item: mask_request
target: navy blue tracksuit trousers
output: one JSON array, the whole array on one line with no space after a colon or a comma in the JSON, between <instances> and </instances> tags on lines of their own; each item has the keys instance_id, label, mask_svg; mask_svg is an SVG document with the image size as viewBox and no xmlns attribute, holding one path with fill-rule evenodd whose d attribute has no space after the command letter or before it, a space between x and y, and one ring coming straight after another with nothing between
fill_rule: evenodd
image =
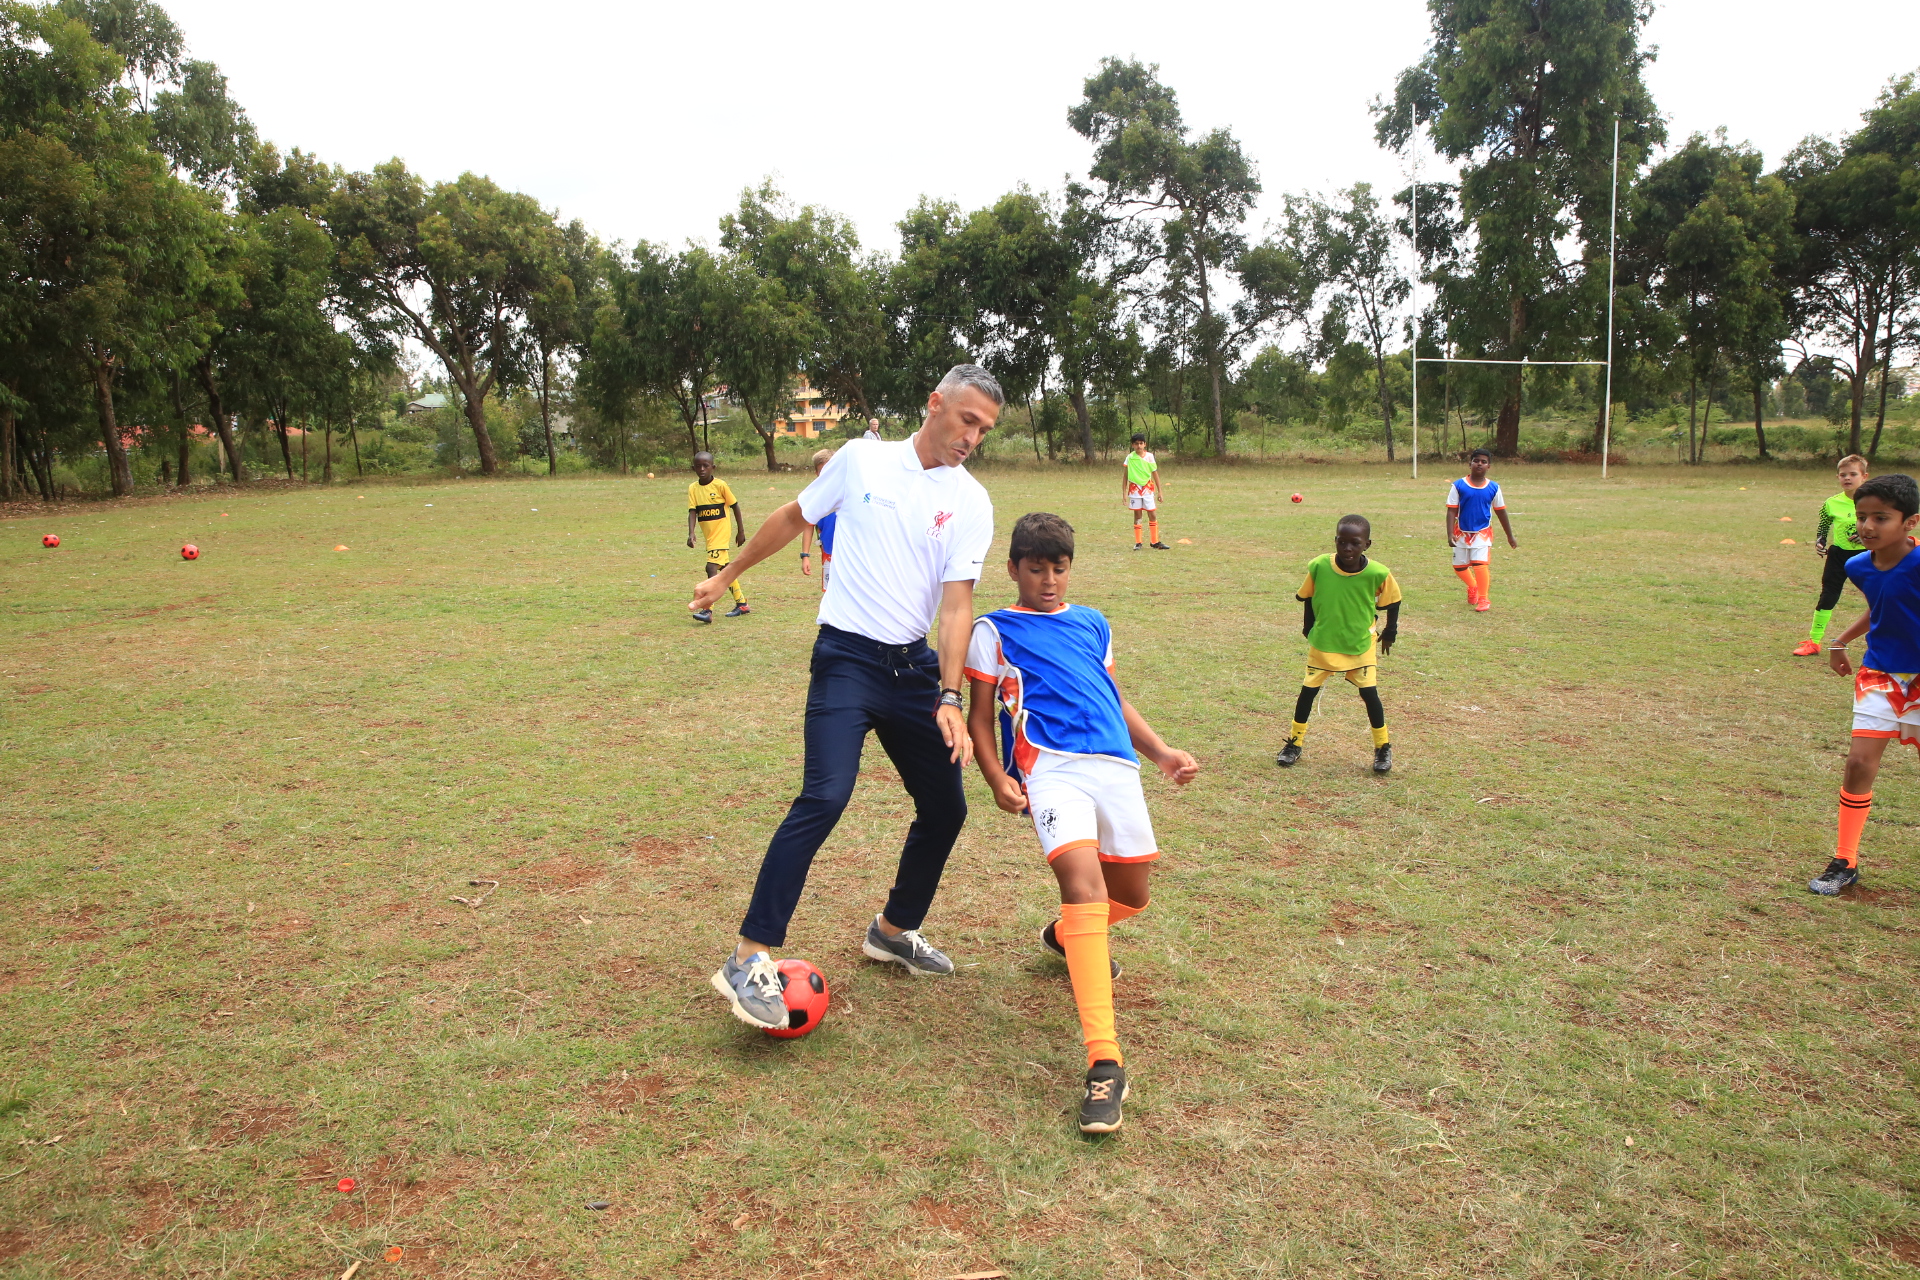
<instances>
[{"instance_id":1,"label":"navy blue tracksuit trousers","mask_svg":"<svg viewBox=\"0 0 1920 1280\"><path fill-rule=\"evenodd\" d=\"M814 645L804 725L805 758L803 788L768 846L741 931L743 937L771 946L782 946L814 856L833 830L853 791L866 734L873 730L915 804L915 818L908 831L884 915L894 926L916 930L923 922L967 813L961 772L933 717L940 689L937 654L923 641L894 646L823 624Z\"/></svg>"}]
</instances>

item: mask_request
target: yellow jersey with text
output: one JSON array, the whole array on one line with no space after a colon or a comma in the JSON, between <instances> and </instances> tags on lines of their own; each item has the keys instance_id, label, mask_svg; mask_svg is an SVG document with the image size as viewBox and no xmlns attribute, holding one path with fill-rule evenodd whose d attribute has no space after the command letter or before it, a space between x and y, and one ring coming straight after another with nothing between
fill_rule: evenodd
<instances>
[{"instance_id":1,"label":"yellow jersey with text","mask_svg":"<svg viewBox=\"0 0 1920 1280\"><path fill-rule=\"evenodd\" d=\"M716 477L711 484L690 483L688 494L688 507L694 514L708 549L728 547L732 540L733 528L729 509L738 502L724 479Z\"/></svg>"}]
</instances>

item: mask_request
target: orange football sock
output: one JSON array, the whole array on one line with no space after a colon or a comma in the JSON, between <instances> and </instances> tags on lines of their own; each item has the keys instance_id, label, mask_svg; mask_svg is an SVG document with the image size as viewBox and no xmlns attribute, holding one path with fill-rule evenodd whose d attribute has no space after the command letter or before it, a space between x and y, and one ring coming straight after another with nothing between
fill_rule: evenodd
<instances>
[{"instance_id":1,"label":"orange football sock","mask_svg":"<svg viewBox=\"0 0 1920 1280\"><path fill-rule=\"evenodd\" d=\"M1140 545L1142 540L1142 529L1140 523L1136 520L1133 526L1136 546Z\"/></svg>"},{"instance_id":2,"label":"orange football sock","mask_svg":"<svg viewBox=\"0 0 1920 1280\"><path fill-rule=\"evenodd\" d=\"M1454 566L1454 572L1466 588L1470 601L1475 598L1476 586L1473 570L1471 566Z\"/></svg>"},{"instance_id":3,"label":"orange football sock","mask_svg":"<svg viewBox=\"0 0 1920 1280\"><path fill-rule=\"evenodd\" d=\"M1110 927L1143 912L1150 903L1150 898L1148 902L1136 907L1110 899L1108 905L1109 909L1108 922Z\"/></svg>"},{"instance_id":4,"label":"orange football sock","mask_svg":"<svg viewBox=\"0 0 1920 1280\"><path fill-rule=\"evenodd\" d=\"M1055 934L1065 952L1071 983L1083 1031L1090 1066L1101 1058L1122 1062L1116 1036L1108 938L1109 906L1108 902L1061 904L1061 919Z\"/></svg>"},{"instance_id":5,"label":"orange football sock","mask_svg":"<svg viewBox=\"0 0 1920 1280\"><path fill-rule=\"evenodd\" d=\"M1836 857L1851 867L1858 866L1858 846L1871 810L1872 793L1857 795L1849 792L1843 787L1840 793Z\"/></svg>"},{"instance_id":6,"label":"orange football sock","mask_svg":"<svg viewBox=\"0 0 1920 1280\"><path fill-rule=\"evenodd\" d=\"M1489 599L1490 575L1490 566L1485 563L1479 563L1472 567L1478 599L1484 601Z\"/></svg>"},{"instance_id":7,"label":"orange football sock","mask_svg":"<svg viewBox=\"0 0 1920 1280\"><path fill-rule=\"evenodd\" d=\"M1160 542L1160 536L1158 532L1158 526L1157 517L1150 517L1149 522L1149 540L1154 543Z\"/></svg>"}]
</instances>

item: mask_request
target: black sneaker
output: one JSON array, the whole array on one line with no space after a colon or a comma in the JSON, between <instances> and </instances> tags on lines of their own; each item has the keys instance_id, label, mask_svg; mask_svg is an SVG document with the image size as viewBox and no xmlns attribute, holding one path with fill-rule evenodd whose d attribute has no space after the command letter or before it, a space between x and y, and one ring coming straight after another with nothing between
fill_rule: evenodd
<instances>
[{"instance_id":1,"label":"black sneaker","mask_svg":"<svg viewBox=\"0 0 1920 1280\"><path fill-rule=\"evenodd\" d=\"M1836 857L1831 860L1823 872L1809 883L1808 887L1811 892L1825 896L1833 896L1858 882L1859 878L1857 867L1844 862Z\"/></svg>"},{"instance_id":2,"label":"black sneaker","mask_svg":"<svg viewBox=\"0 0 1920 1280\"><path fill-rule=\"evenodd\" d=\"M747 615L751 613L750 607L746 603L742 602L737 604L724 615L731 618Z\"/></svg>"},{"instance_id":3,"label":"black sneaker","mask_svg":"<svg viewBox=\"0 0 1920 1280\"><path fill-rule=\"evenodd\" d=\"M1282 767L1290 767L1297 763L1303 753L1303 744L1296 740L1288 740L1276 756L1276 764Z\"/></svg>"},{"instance_id":4,"label":"black sneaker","mask_svg":"<svg viewBox=\"0 0 1920 1280\"><path fill-rule=\"evenodd\" d=\"M1391 771L1393 763L1391 744L1383 744L1375 749L1372 771L1378 774L1385 774Z\"/></svg>"},{"instance_id":5,"label":"black sneaker","mask_svg":"<svg viewBox=\"0 0 1920 1280\"><path fill-rule=\"evenodd\" d=\"M1086 1073L1083 1099L1079 1113L1079 1128L1082 1133L1103 1134L1117 1131L1123 1124L1122 1105L1129 1092L1125 1070L1119 1063L1109 1059L1100 1059Z\"/></svg>"},{"instance_id":6,"label":"black sneaker","mask_svg":"<svg viewBox=\"0 0 1920 1280\"><path fill-rule=\"evenodd\" d=\"M1040 939L1044 947L1064 960L1066 954L1063 947L1057 940L1056 928L1058 920L1051 922L1041 930ZM1110 952L1110 962L1111 978L1116 980L1122 975L1122 967Z\"/></svg>"},{"instance_id":7,"label":"black sneaker","mask_svg":"<svg viewBox=\"0 0 1920 1280\"><path fill-rule=\"evenodd\" d=\"M1162 542L1157 541L1149 544L1153 549L1164 550L1172 550L1171 546Z\"/></svg>"},{"instance_id":8,"label":"black sneaker","mask_svg":"<svg viewBox=\"0 0 1920 1280\"><path fill-rule=\"evenodd\" d=\"M1133 550L1137 552L1143 548L1143 544L1137 541L1133 546Z\"/></svg>"}]
</instances>

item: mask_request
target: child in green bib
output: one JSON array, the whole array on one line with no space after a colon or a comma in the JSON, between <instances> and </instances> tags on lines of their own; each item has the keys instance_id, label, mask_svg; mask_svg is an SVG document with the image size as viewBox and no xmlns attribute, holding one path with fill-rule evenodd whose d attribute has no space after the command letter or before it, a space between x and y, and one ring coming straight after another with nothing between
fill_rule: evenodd
<instances>
[{"instance_id":1,"label":"child in green bib","mask_svg":"<svg viewBox=\"0 0 1920 1280\"><path fill-rule=\"evenodd\" d=\"M1142 544L1140 520L1143 510L1147 516L1150 534L1150 545L1155 549L1172 549L1162 541L1158 529L1157 509L1163 498L1156 458L1147 448L1147 438L1142 432L1131 436L1130 451L1126 459L1123 495L1132 514L1135 551L1140 550Z\"/></svg>"},{"instance_id":2,"label":"child in green bib","mask_svg":"<svg viewBox=\"0 0 1920 1280\"><path fill-rule=\"evenodd\" d=\"M1845 563L1864 549L1856 537L1856 516L1853 494L1868 477L1868 462L1858 455L1848 455L1838 461L1837 468L1841 491L1828 498L1821 508L1813 548L1823 561L1821 591L1814 611L1808 639L1794 649L1794 656L1811 656L1820 652L1832 613L1847 582Z\"/></svg>"},{"instance_id":3,"label":"child in green bib","mask_svg":"<svg viewBox=\"0 0 1920 1280\"><path fill-rule=\"evenodd\" d=\"M1307 723L1318 693L1332 675L1341 675L1357 689L1368 714L1374 747L1373 772L1384 774L1392 769L1392 754L1384 710L1377 691L1377 655L1387 655L1396 639L1401 592L1391 571L1365 554L1371 545L1370 523L1363 515L1344 515L1337 525L1335 553L1319 555L1311 562L1296 598L1304 603L1303 633L1308 643L1306 671L1296 703L1290 734L1275 762L1289 768L1301 758ZM1384 609L1387 625L1375 636L1376 615Z\"/></svg>"}]
</instances>

